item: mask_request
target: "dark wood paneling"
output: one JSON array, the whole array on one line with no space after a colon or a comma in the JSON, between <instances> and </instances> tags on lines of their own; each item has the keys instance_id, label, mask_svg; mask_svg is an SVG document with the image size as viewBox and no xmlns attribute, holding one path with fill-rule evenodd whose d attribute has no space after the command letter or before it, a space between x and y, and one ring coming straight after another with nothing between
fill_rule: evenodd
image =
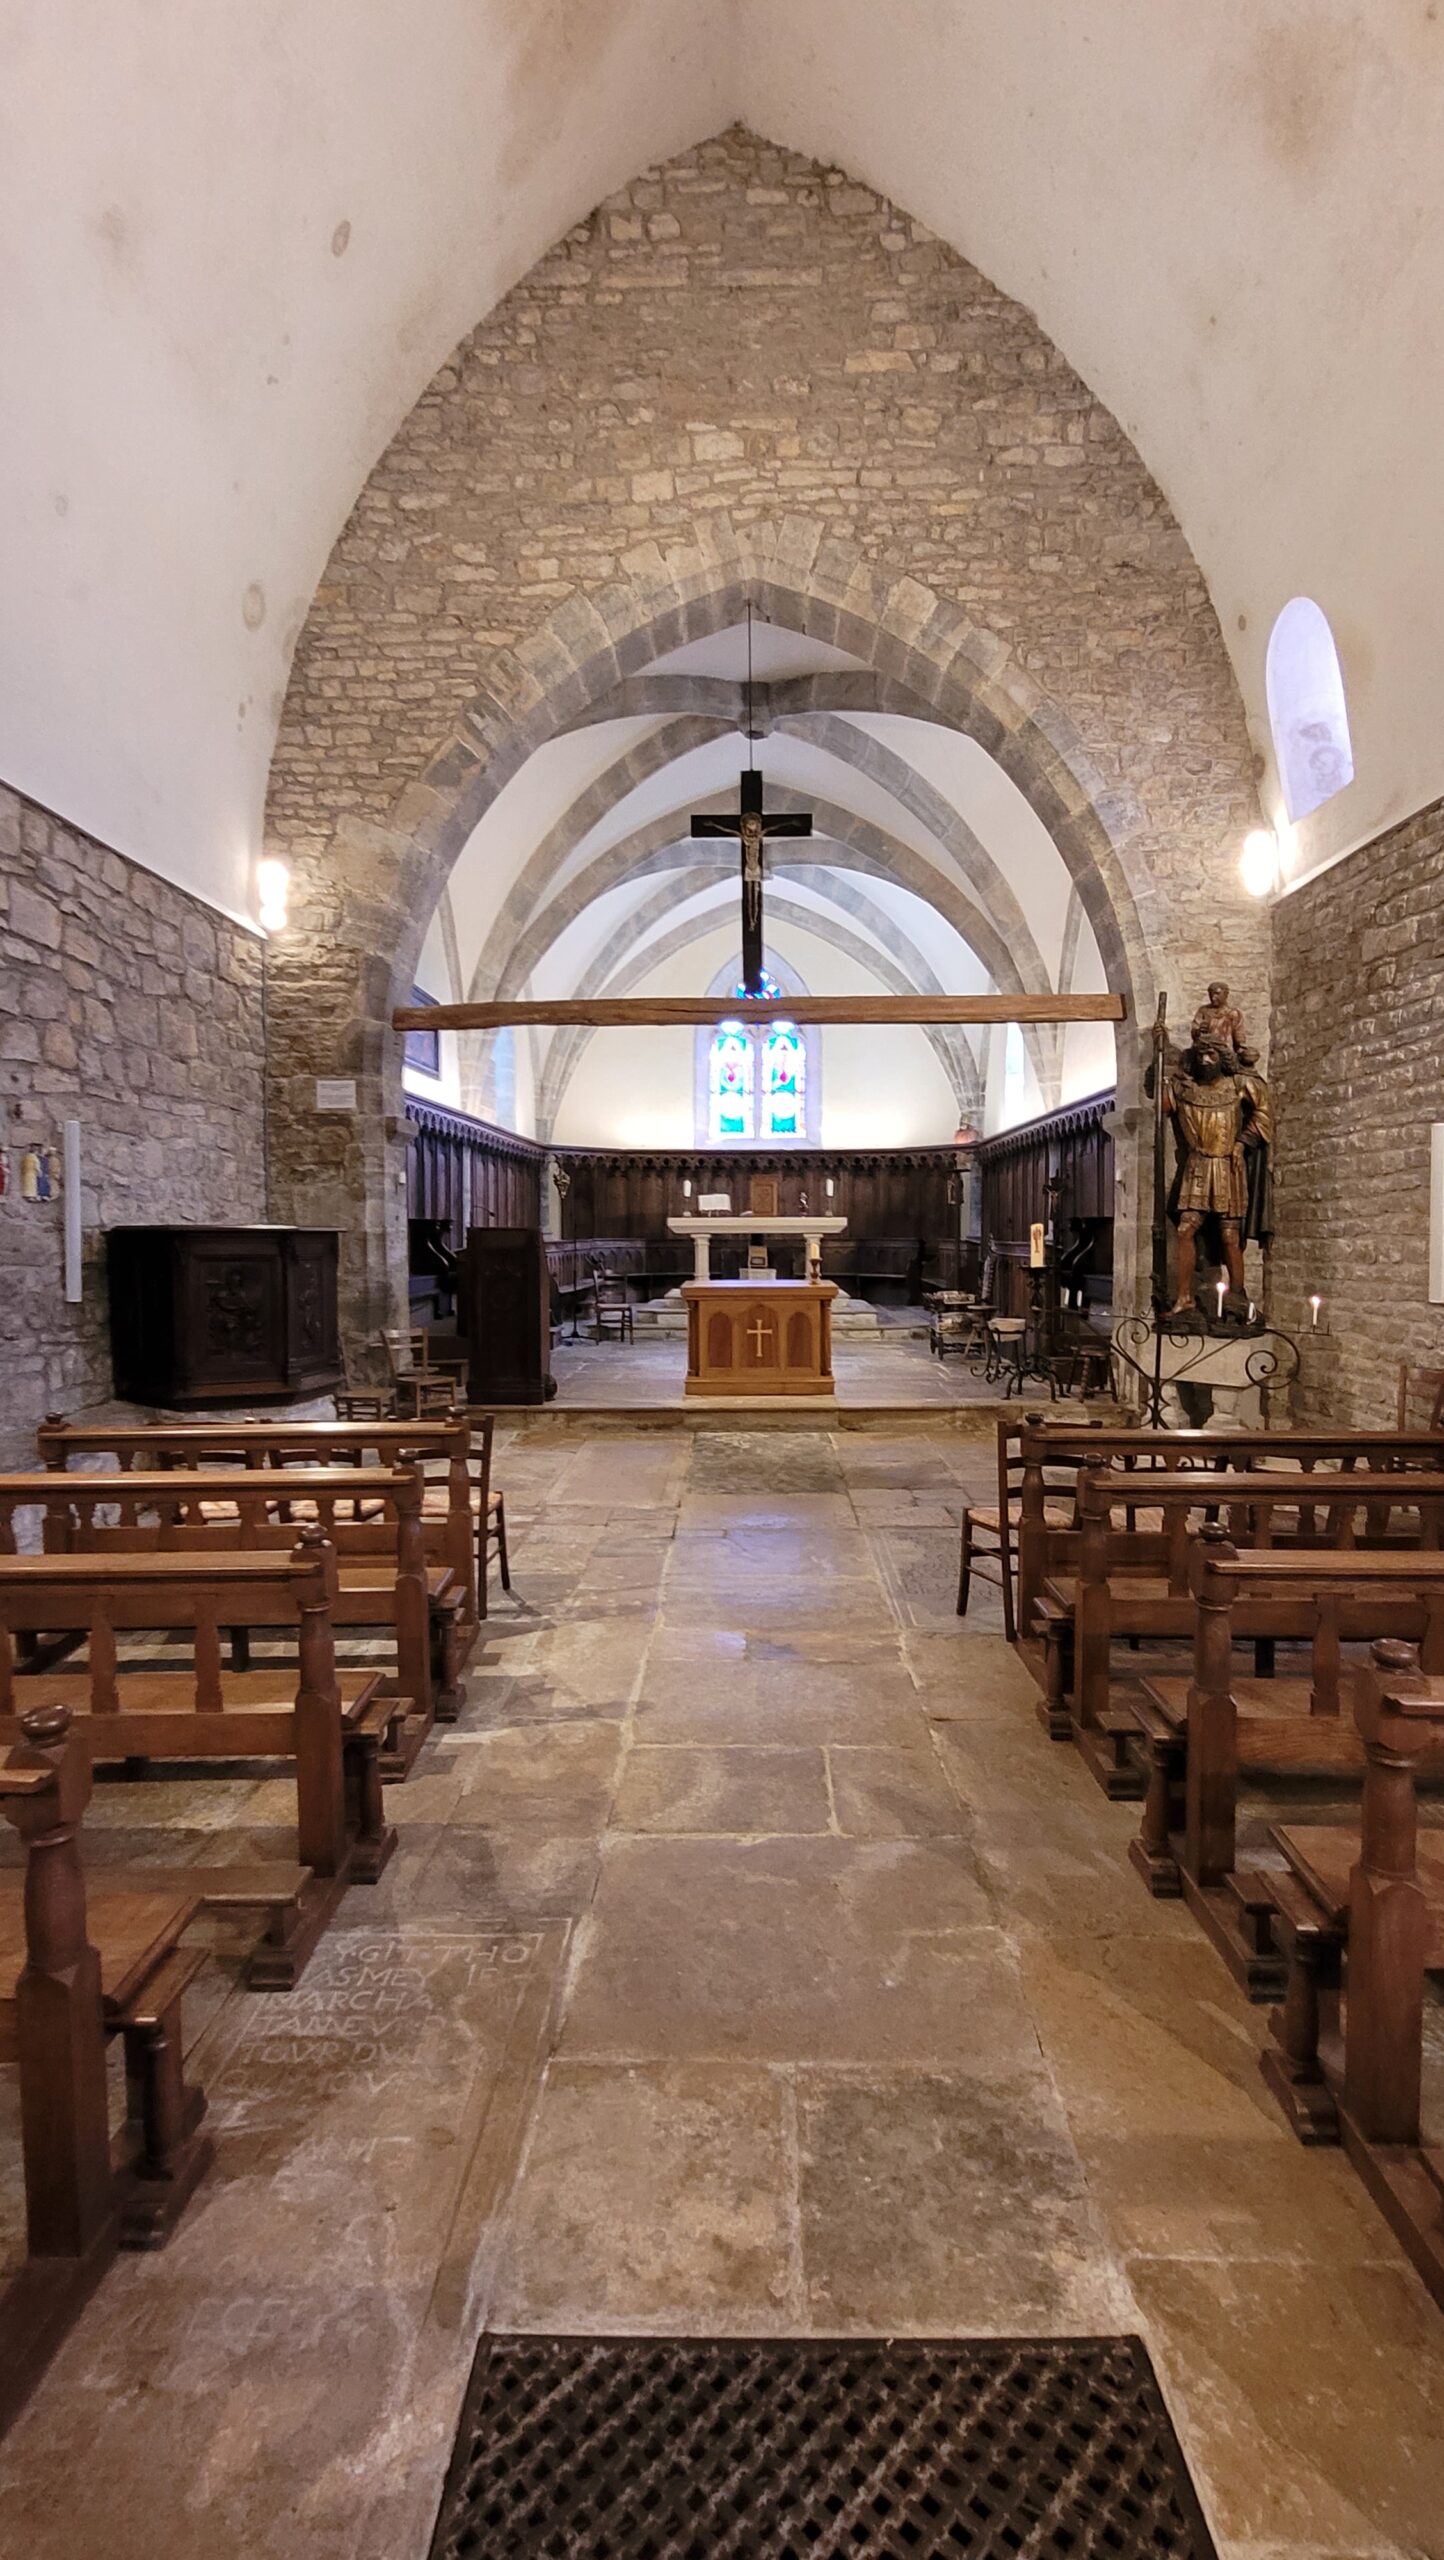
<instances>
[{"instance_id":1,"label":"dark wood paneling","mask_svg":"<svg viewBox=\"0 0 1444 2560\"><path fill-rule=\"evenodd\" d=\"M683 1214L703 1193L728 1192L738 1210L747 1207L754 1172L777 1178L780 1215L795 1215L804 1207L846 1217L849 1242L909 1242L931 1261L944 1242L957 1238L957 1212L948 1195L960 1160L952 1147L907 1150L695 1153L560 1149L556 1156L572 1178L562 1214L566 1237L664 1239L667 1216ZM690 1202L682 1192L687 1179L693 1185ZM830 1178L835 1186L830 1200L825 1187Z\"/></svg>"},{"instance_id":2,"label":"dark wood paneling","mask_svg":"<svg viewBox=\"0 0 1444 2560\"><path fill-rule=\"evenodd\" d=\"M537 1143L473 1117L408 1099L408 1219L412 1227L411 1309L416 1322L430 1322L450 1315L454 1297L429 1264L420 1232L425 1224L452 1254L459 1254L470 1231L477 1228L540 1228L542 1221L542 1181L547 1151Z\"/></svg>"},{"instance_id":3,"label":"dark wood paneling","mask_svg":"<svg viewBox=\"0 0 1444 2560\"><path fill-rule=\"evenodd\" d=\"M981 1179L983 1252L998 1257L992 1298L1003 1313L1026 1311L1029 1229L1040 1222L1052 1233L1054 1269L1080 1243L1089 1247L1078 1274L1092 1304L1111 1303L1114 1194L1113 1141L1107 1124L1117 1097L1109 1091L978 1143L973 1152Z\"/></svg>"}]
</instances>

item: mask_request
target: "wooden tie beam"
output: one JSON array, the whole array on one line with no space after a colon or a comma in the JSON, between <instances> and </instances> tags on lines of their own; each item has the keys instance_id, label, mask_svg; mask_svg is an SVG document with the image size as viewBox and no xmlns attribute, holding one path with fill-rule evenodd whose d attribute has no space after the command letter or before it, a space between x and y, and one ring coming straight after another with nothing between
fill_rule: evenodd
<instances>
[{"instance_id":1,"label":"wooden tie beam","mask_svg":"<svg viewBox=\"0 0 1444 2560\"><path fill-rule=\"evenodd\" d=\"M833 997L800 995L765 998L660 997L488 1001L398 1008L391 1017L395 1030L487 1031L527 1025L573 1026L597 1029L676 1025L706 1027L740 1007L751 1020L783 1019L802 1025L915 1025L1120 1023L1126 1019L1125 999L1115 994L1031 995L1018 993L977 996L922 995Z\"/></svg>"}]
</instances>

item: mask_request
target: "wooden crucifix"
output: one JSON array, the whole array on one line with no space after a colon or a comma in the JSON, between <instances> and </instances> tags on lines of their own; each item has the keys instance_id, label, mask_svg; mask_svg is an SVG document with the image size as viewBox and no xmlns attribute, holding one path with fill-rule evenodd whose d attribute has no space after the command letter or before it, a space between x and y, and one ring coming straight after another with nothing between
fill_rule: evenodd
<instances>
[{"instance_id":1,"label":"wooden crucifix","mask_svg":"<svg viewBox=\"0 0 1444 2560\"><path fill-rule=\"evenodd\" d=\"M763 993L764 973L763 918L763 847L768 837L804 837L812 835L811 813L767 813L763 805L763 776L750 767L741 774L738 812L721 815L692 815L691 837L713 839L730 835L740 838L741 862L742 942L743 988L749 997Z\"/></svg>"}]
</instances>

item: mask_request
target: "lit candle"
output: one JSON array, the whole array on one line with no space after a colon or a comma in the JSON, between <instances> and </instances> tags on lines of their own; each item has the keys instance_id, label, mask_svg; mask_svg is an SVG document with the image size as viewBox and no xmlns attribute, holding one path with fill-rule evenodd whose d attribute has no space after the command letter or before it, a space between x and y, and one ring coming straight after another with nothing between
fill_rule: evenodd
<instances>
[{"instance_id":1,"label":"lit candle","mask_svg":"<svg viewBox=\"0 0 1444 2560\"><path fill-rule=\"evenodd\" d=\"M1309 1300L1311 1315L1311 1330L1317 1330L1322 1303L1322 1297L1318 1294L1311 1294Z\"/></svg>"},{"instance_id":2,"label":"lit candle","mask_svg":"<svg viewBox=\"0 0 1444 2560\"><path fill-rule=\"evenodd\" d=\"M1249 1300L1247 1310L1247 1321L1251 1326L1255 1318L1255 1306L1254 1302Z\"/></svg>"},{"instance_id":3,"label":"lit candle","mask_svg":"<svg viewBox=\"0 0 1444 2560\"><path fill-rule=\"evenodd\" d=\"M1216 1282L1216 1311L1218 1319L1222 1319L1227 1286L1225 1279L1221 1278Z\"/></svg>"}]
</instances>

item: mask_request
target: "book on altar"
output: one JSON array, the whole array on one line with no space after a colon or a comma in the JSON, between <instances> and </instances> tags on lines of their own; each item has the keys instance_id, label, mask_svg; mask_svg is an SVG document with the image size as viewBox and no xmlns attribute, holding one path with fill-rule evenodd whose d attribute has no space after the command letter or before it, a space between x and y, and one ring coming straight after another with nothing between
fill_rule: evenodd
<instances>
[{"instance_id":1,"label":"book on altar","mask_svg":"<svg viewBox=\"0 0 1444 2560\"><path fill-rule=\"evenodd\" d=\"M731 1194L721 1193L699 1195L697 1204L699 1214L731 1214Z\"/></svg>"}]
</instances>

